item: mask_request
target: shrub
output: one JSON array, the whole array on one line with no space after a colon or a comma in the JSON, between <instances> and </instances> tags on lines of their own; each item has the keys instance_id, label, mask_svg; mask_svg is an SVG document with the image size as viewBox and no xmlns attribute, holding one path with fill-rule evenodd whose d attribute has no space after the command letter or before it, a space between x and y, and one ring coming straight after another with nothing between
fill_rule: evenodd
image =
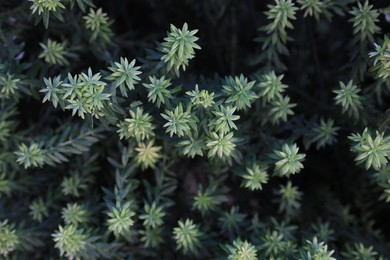
<instances>
[{"instance_id":1,"label":"shrub","mask_svg":"<svg viewBox=\"0 0 390 260\"><path fill-rule=\"evenodd\" d=\"M390 130L389 126L390 76L390 5L389 1L349 0L185 1L1 0L0 8L0 259L234 259L239 260L270 259L386 259L390 257L388 216L390 212Z\"/></svg>"}]
</instances>

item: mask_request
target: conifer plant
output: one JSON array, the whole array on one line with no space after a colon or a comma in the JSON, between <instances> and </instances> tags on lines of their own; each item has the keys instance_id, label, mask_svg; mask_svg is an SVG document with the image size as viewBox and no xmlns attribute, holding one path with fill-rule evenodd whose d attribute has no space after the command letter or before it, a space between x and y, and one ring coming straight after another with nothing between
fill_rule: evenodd
<instances>
[{"instance_id":1,"label":"conifer plant","mask_svg":"<svg viewBox=\"0 0 390 260\"><path fill-rule=\"evenodd\" d=\"M390 259L390 164L390 2L383 0L340 0L194 1L18 0L1 0L0 5L0 259L226 259L237 260L276 259L285 260Z\"/></svg>"}]
</instances>

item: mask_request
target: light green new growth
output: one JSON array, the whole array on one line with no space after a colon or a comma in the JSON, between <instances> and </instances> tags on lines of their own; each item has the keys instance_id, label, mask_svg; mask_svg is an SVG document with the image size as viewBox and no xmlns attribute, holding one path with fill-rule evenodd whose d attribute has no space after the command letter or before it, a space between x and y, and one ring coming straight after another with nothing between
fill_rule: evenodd
<instances>
[{"instance_id":1,"label":"light green new growth","mask_svg":"<svg viewBox=\"0 0 390 260\"><path fill-rule=\"evenodd\" d=\"M298 9L292 1L293 0L275 0L275 5L268 5L269 10L265 12L267 19L272 22L265 26L263 30L270 34L269 39L268 37L264 43L263 48L264 49L269 45L276 45L278 49L278 44L286 44L287 40L287 36L286 29L293 29L293 26L290 20L295 20L296 18L295 14Z\"/></svg>"},{"instance_id":2,"label":"light green new growth","mask_svg":"<svg viewBox=\"0 0 390 260\"><path fill-rule=\"evenodd\" d=\"M210 137L207 142L207 147L210 149L208 153L208 157L211 158L217 157L221 159L228 158L231 156L236 146L235 142L235 138L233 137L233 133L229 133L225 135L226 134L222 133L211 132Z\"/></svg>"},{"instance_id":3,"label":"light green new growth","mask_svg":"<svg viewBox=\"0 0 390 260\"><path fill-rule=\"evenodd\" d=\"M33 143L29 146L24 145L26 144L21 144L19 147L19 151L15 152L15 153L18 157L16 161L20 164L24 164L24 168L28 168L32 166L35 167L42 167L44 164L44 154L46 151L41 149L36 143Z\"/></svg>"},{"instance_id":4,"label":"light green new growth","mask_svg":"<svg viewBox=\"0 0 390 260\"><path fill-rule=\"evenodd\" d=\"M34 142L27 146L24 144L19 144L19 150L13 153L18 156L16 161L20 164L23 164L26 169L32 167L41 167L44 165L50 165L52 166L69 161L68 157L75 154L79 155L89 150L89 149L94 143L98 141L96 133L98 131L86 131L77 127L77 124L76 127L68 127L63 130L62 135L58 135L51 138L44 143L40 142L39 144Z\"/></svg>"},{"instance_id":5,"label":"light green new growth","mask_svg":"<svg viewBox=\"0 0 390 260\"><path fill-rule=\"evenodd\" d=\"M18 235L17 235L13 225L9 224L7 219L1 222L0 223L0 256L3 256L7 258L7 255L16 249L19 244L19 239Z\"/></svg>"},{"instance_id":6,"label":"light green new growth","mask_svg":"<svg viewBox=\"0 0 390 260\"><path fill-rule=\"evenodd\" d=\"M236 239L233 243L232 245L226 245L226 250L228 254L229 254L227 259L230 260L257 260L257 251L255 247L247 241L241 241L240 239Z\"/></svg>"},{"instance_id":7,"label":"light green new growth","mask_svg":"<svg viewBox=\"0 0 390 260\"><path fill-rule=\"evenodd\" d=\"M236 107L224 106L222 105L218 107L213 111L211 112L216 116L209 124L210 127L213 127L216 132L220 132L224 134L228 133L233 129L237 130L238 129L234 121L237 121L240 117L239 115L235 115L234 112L236 111Z\"/></svg>"},{"instance_id":8,"label":"light green new growth","mask_svg":"<svg viewBox=\"0 0 390 260\"><path fill-rule=\"evenodd\" d=\"M143 83L143 84L148 91L148 101L151 102L156 103L157 107L160 108L161 104L166 104L169 100L173 98L173 96L168 88L171 84L170 80L169 79L165 79L165 76L162 76L162 77L158 79L154 76L149 76L149 79L150 83Z\"/></svg>"},{"instance_id":9,"label":"light green new growth","mask_svg":"<svg viewBox=\"0 0 390 260\"><path fill-rule=\"evenodd\" d=\"M206 215L206 214L216 210L219 205L227 201L227 197L225 195L217 193L217 186L212 184L211 184L206 188L205 188L201 185L200 185L194 198L193 204L193 208L199 210L202 215Z\"/></svg>"},{"instance_id":10,"label":"light green new growth","mask_svg":"<svg viewBox=\"0 0 390 260\"><path fill-rule=\"evenodd\" d=\"M53 240L55 243L55 247L59 249L61 256L65 256L71 259L75 258L81 255L85 252L87 244L86 240L89 239L88 238L83 229L79 229L72 225L65 225L64 227L60 225L56 231L52 234Z\"/></svg>"},{"instance_id":11,"label":"light green new growth","mask_svg":"<svg viewBox=\"0 0 390 260\"><path fill-rule=\"evenodd\" d=\"M74 19L65 35L70 41L55 41L46 37L58 35L57 29L64 28L55 23L51 30L44 33L46 42L41 42L31 57L18 41L25 29L18 29L19 10L6 24L16 25L11 35L0 26L0 44L6 51L0 51L0 195L8 199L0 204L0 229L0 257L9 258L25 257L33 249L38 248L32 257L42 257L40 241L25 231L38 230L37 237L51 234L51 244L60 251L60 258L74 259L187 258L246 260L266 259L335 260L332 256L363 260L385 259L379 254L388 251L376 237L372 214L364 200L368 194L363 183L355 182L345 189L339 188L329 195L327 182L313 193L302 187L308 194L303 203L303 192L289 180L302 177L292 175L302 172L307 155L297 146L301 143L307 152L314 143L317 149L336 143L338 134L340 142L326 151L343 151L342 134L364 124L377 127L377 131L350 134L351 150L356 156L354 165L365 164L366 170L374 169L370 177L381 189L383 199L390 203L390 140L386 96L390 89L390 38L386 36L367 57L368 49L381 31L380 3L322 0L272 0L265 13L266 25L260 28L261 52L254 63L253 74L210 78L196 72L178 78L201 48L198 44L197 30L189 30L186 22L181 28L171 25L163 41L157 44L157 50L147 50L147 57L136 64L137 59L121 57L113 62L123 51L136 52L145 39L126 47L133 35L128 33L115 37L111 29L112 21L101 8L95 8L91 0L28 0L30 11L47 28L50 19ZM242 11L240 3L218 5L212 1L200 7L206 16L217 14L211 21L211 37L231 33L232 55L215 54L217 64L223 72L237 72L235 60L242 55L236 44L235 23L218 29L230 9ZM331 27L347 13L350 40L327 46L319 43L326 37L342 35L343 31ZM60 118L54 108L43 105L46 113L31 117L31 112L22 110L40 96L62 110ZM346 160L316 171L314 162L321 159L314 152L306 170L316 172L320 181L329 169L348 169ZM358 187L361 191L350 205L339 198L340 192L351 195ZM95 73L89 68L73 75L74 70L87 67L93 61L95 68L111 62L110 66ZM287 35L298 15L296 44L290 44L293 35ZM328 51L340 46L345 53L331 59L336 64L331 64ZM88 59L70 63L73 49ZM15 115L20 107L28 120L19 125ZM340 80L359 65L360 78L353 72L347 84ZM319 219L315 208L309 208L320 200L324 215ZM49 258L56 257L44 241L42 247ZM231 45L224 42L211 48L225 50ZM8 223L9 213L20 221L17 225ZM370 56L373 63L371 70L375 75L366 74ZM339 107L353 119L336 115ZM338 89L326 92L332 82L338 82ZM372 234L375 247L364 245ZM104 200L105 213L102 218L101 207L95 205ZM222 62L235 61L228 70ZM345 74L339 76L334 68L341 68ZM101 173L115 170L115 177ZM41 60L35 65L30 62L38 56ZM244 197L250 193L261 196L256 198ZM273 194L264 193L269 184ZM331 11L339 17L332 22ZM350 242L351 232L358 240ZM71 10L76 3L82 10ZM302 64L313 64L303 71ZM265 162L256 159L269 155ZM360 211L365 213L362 219L357 218ZM240 184L242 194L235 195ZM284 81L294 87L289 90ZM248 63L242 58L240 66ZM12 205L14 197L20 202ZM219 244L226 253L218 251ZM30 96L24 101L21 94ZM333 247L342 251L334 253Z\"/></svg>"},{"instance_id":12,"label":"light green new growth","mask_svg":"<svg viewBox=\"0 0 390 260\"><path fill-rule=\"evenodd\" d=\"M199 91L199 88L197 83L195 86L195 90L189 91L186 92L187 95L191 97L191 103L195 105L201 105L205 108L211 107L214 103L215 103L213 99L214 97L214 92L210 93L206 90L203 90Z\"/></svg>"},{"instance_id":13,"label":"light green new growth","mask_svg":"<svg viewBox=\"0 0 390 260\"><path fill-rule=\"evenodd\" d=\"M303 167L302 161L304 160L306 155L302 153L298 153L299 149L296 144L291 145L287 144L284 144L281 150L275 150L271 156L272 158L276 160L274 173L279 176L287 176L287 177L291 174L295 174L300 172Z\"/></svg>"},{"instance_id":14,"label":"light green new growth","mask_svg":"<svg viewBox=\"0 0 390 260\"><path fill-rule=\"evenodd\" d=\"M346 111L349 116L353 116L356 118L360 117L359 116L360 110L362 109L361 96L359 96L361 89L350 80L347 85L340 81L339 84L340 89L332 91L336 94L335 101L335 103L342 106L342 113L346 113Z\"/></svg>"},{"instance_id":15,"label":"light green new growth","mask_svg":"<svg viewBox=\"0 0 390 260\"><path fill-rule=\"evenodd\" d=\"M289 87L281 82L284 76L283 74L278 76L276 75L274 71L271 71L271 72L261 75L260 80L260 84L258 84L259 90L260 88L260 92L259 96L268 102L274 100L278 98L280 99L284 96L281 95L285 92L285 89Z\"/></svg>"},{"instance_id":16,"label":"light green new growth","mask_svg":"<svg viewBox=\"0 0 390 260\"><path fill-rule=\"evenodd\" d=\"M281 252L285 250L286 246L286 242L284 241L284 237L281 233L276 230L267 230L265 234L261 237L262 243L259 247L259 251L263 251L265 256L269 259L275 259Z\"/></svg>"},{"instance_id":17,"label":"light green new growth","mask_svg":"<svg viewBox=\"0 0 390 260\"><path fill-rule=\"evenodd\" d=\"M33 14L36 12L38 12L38 14L41 14L47 10L48 11L56 12L57 10L57 8L63 9L65 8L63 4L62 5L62 0L28 0L33 3L32 4L31 9Z\"/></svg>"},{"instance_id":18,"label":"light green new growth","mask_svg":"<svg viewBox=\"0 0 390 260\"><path fill-rule=\"evenodd\" d=\"M145 227L149 227L154 229L162 225L164 216L166 215L163 208L161 206L157 206L157 205L154 201L151 205L147 204L145 204L144 209L145 213L139 216L140 219L143 220L143 224Z\"/></svg>"},{"instance_id":19,"label":"light green new growth","mask_svg":"<svg viewBox=\"0 0 390 260\"><path fill-rule=\"evenodd\" d=\"M183 155L185 155L193 159L196 155L203 156L203 151L207 149L206 142L206 138L202 137L198 137L197 133L193 134L189 134L189 136L184 140L179 142L177 146L182 147L182 151Z\"/></svg>"},{"instance_id":20,"label":"light green new growth","mask_svg":"<svg viewBox=\"0 0 390 260\"><path fill-rule=\"evenodd\" d=\"M107 211L108 221L107 219L108 226L108 230L112 231L113 232L115 236L125 235L130 229L134 224L134 221L133 216L135 216L135 212L131 209L131 204L126 202L123 206L119 204L114 207L110 208L108 212Z\"/></svg>"},{"instance_id":21,"label":"light green new growth","mask_svg":"<svg viewBox=\"0 0 390 260\"><path fill-rule=\"evenodd\" d=\"M302 260L336 260L336 258L332 257L334 250L328 250L328 246L323 242L319 242L317 238L315 236L312 241L308 240L306 241L307 245L307 250L306 254L301 254Z\"/></svg>"},{"instance_id":22,"label":"light green new growth","mask_svg":"<svg viewBox=\"0 0 390 260\"><path fill-rule=\"evenodd\" d=\"M325 5L323 1L321 0L297 0L297 2L301 5L300 10L304 10L304 17L309 16L314 16L316 20L318 20L325 7ZM328 0L324 0L326 1Z\"/></svg>"},{"instance_id":23,"label":"light green new growth","mask_svg":"<svg viewBox=\"0 0 390 260\"><path fill-rule=\"evenodd\" d=\"M225 102L232 105L236 107L238 111L244 109L250 108L253 101L258 98L253 90L254 84L255 86L255 81L248 82L248 79L241 74L239 77L234 77L234 78L230 76L225 78L225 84L221 87L223 87L223 91L228 97Z\"/></svg>"},{"instance_id":24,"label":"light green new growth","mask_svg":"<svg viewBox=\"0 0 390 260\"><path fill-rule=\"evenodd\" d=\"M43 79L46 86L46 88L41 89L40 92L46 93L44 97L42 102L51 101L56 109L60 100L61 94L63 94L62 86L63 82L63 80L62 82L59 75L52 80L51 78L46 79L46 78Z\"/></svg>"},{"instance_id":25,"label":"light green new growth","mask_svg":"<svg viewBox=\"0 0 390 260\"><path fill-rule=\"evenodd\" d=\"M66 43L60 43L56 41L53 41L49 38L46 44L42 43L40 43L42 50L38 57L44 59L46 63L47 63L51 65L68 65L69 63L66 57L70 54L66 51Z\"/></svg>"},{"instance_id":26,"label":"light green new growth","mask_svg":"<svg viewBox=\"0 0 390 260\"><path fill-rule=\"evenodd\" d=\"M103 12L101 8L100 8L95 11L94 9L90 9L90 13L82 18L85 20L85 28L91 33L90 38L90 42L94 42L97 40L101 41L101 45L103 46L108 43L109 43L113 35L113 32L112 32L110 27L112 23L109 19L107 14Z\"/></svg>"},{"instance_id":27,"label":"light green new growth","mask_svg":"<svg viewBox=\"0 0 390 260\"><path fill-rule=\"evenodd\" d=\"M267 171L267 168L263 166L262 168L259 164L255 164L251 167L247 167L246 170L245 174L243 175L242 186L252 191L256 190L260 190L262 189L262 185L267 183L269 178Z\"/></svg>"},{"instance_id":28,"label":"light green new growth","mask_svg":"<svg viewBox=\"0 0 390 260\"><path fill-rule=\"evenodd\" d=\"M190 130L191 112L191 108L192 107L188 106L186 111L183 111L183 108L182 103L178 103L180 104L173 110L166 110L164 115L162 112L161 115L164 119L168 121L169 122L165 123L163 127L167 127L166 132L170 134L170 138L171 137L175 134L179 137L188 135L191 129Z\"/></svg>"},{"instance_id":29,"label":"light green new growth","mask_svg":"<svg viewBox=\"0 0 390 260\"><path fill-rule=\"evenodd\" d=\"M90 114L95 117L98 118L104 115L103 110L111 94L105 92L106 83L100 80L102 75L99 73L93 74L91 68L89 68L87 74L83 73L73 76L69 73L65 83L61 81L59 76L55 77L53 81L50 79L44 79L46 87L39 92L46 92L43 102L48 100L53 102L53 104L56 108L59 101L65 101L64 108L72 111L72 115L78 114L81 118L85 118L85 114Z\"/></svg>"},{"instance_id":30,"label":"light green new growth","mask_svg":"<svg viewBox=\"0 0 390 260\"><path fill-rule=\"evenodd\" d=\"M384 38L382 45L376 44L375 42L374 46L376 50L369 53L369 57L374 59L373 60L373 66L370 71L376 72L376 77L379 79L385 80L389 78L390 76L390 39L389 37L385 35Z\"/></svg>"},{"instance_id":31,"label":"light green new growth","mask_svg":"<svg viewBox=\"0 0 390 260\"><path fill-rule=\"evenodd\" d=\"M256 64L266 61L267 63L268 69L275 68L279 70L283 70L287 69L281 60L280 54L287 55L289 52L286 46L287 42L292 39L287 36L287 29L294 29L293 25L291 21L296 19L296 13L298 9L292 0L275 0L274 5L267 5L268 10L264 12L269 23L262 27L258 30L265 32L263 36L259 37L255 40L261 43L261 53L258 58L253 62Z\"/></svg>"},{"instance_id":32,"label":"light green new growth","mask_svg":"<svg viewBox=\"0 0 390 260\"><path fill-rule=\"evenodd\" d=\"M192 220L187 218L184 222L180 220L178 222L178 226L174 228L173 233L174 238L176 242L176 249L183 252L183 254L187 254L189 252L194 253L196 254L201 247L201 242L200 240L202 236L202 234L199 229L198 225L194 224Z\"/></svg>"},{"instance_id":33,"label":"light green new growth","mask_svg":"<svg viewBox=\"0 0 390 260\"><path fill-rule=\"evenodd\" d=\"M390 137L381 132L376 131L375 136L368 131L366 127L362 134L352 134L351 136L347 137L354 142L353 146L351 148L352 151L358 155L355 159L356 163L359 164L365 163L365 167L367 170L371 168L378 170L387 165L388 161L390 157Z\"/></svg>"},{"instance_id":34,"label":"light green new growth","mask_svg":"<svg viewBox=\"0 0 390 260\"><path fill-rule=\"evenodd\" d=\"M143 168L141 169L154 168L156 163L158 159L162 157L162 155L158 152L163 148L159 146L154 146L154 140L150 140L152 141L147 141L147 143L139 143L138 147L135 148L137 154L135 158L135 162Z\"/></svg>"},{"instance_id":35,"label":"light green new growth","mask_svg":"<svg viewBox=\"0 0 390 260\"><path fill-rule=\"evenodd\" d=\"M180 29L171 24L170 28L170 32L168 32L166 37L161 45L162 46L161 51L164 55L160 58L163 62L167 63L168 67L167 66L168 71L173 69L178 76L180 68L184 71L188 65L190 60L195 56L195 49L202 49L196 42L199 38L195 36L198 30L188 30L188 26L185 22L181 30Z\"/></svg>"},{"instance_id":36,"label":"light green new growth","mask_svg":"<svg viewBox=\"0 0 390 260\"><path fill-rule=\"evenodd\" d=\"M62 1L63 0L30 0L28 1L33 3L32 4L30 8L32 12L32 14L36 14L36 23L40 22L40 20L43 20L43 23L46 29L47 27L48 29L50 14L53 14L58 20L63 21L62 13L61 13L65 7Z\"/></svg>"},{"instance_id":37,"label":"light green new growth","mask_svg":"<svg viewBox=\"0 0 390 260\"><path fill-rule=\"evenodd\" d=\"M119 87L121 94L125 97L127 97L127 92L125 86L130 90L134 90L136 84L142 79L137 75L139 75L143 72L139 71L140 66L135 66L136 59L133 59L129 64L127 58L120 57L120 62L115 62L109 69L112 73L105 79L112 81L115 87Z\"/></svg>"},{"instance_id":38,"label":"light green new growth","mask_svg":"<svg viewBox=\"0 0 390 260\"><path fill-rule=\"evenodd\" d=\"M353 22L354 32L355 36L360 40L358 41L364 41L368 39L370 42L374 42L374 35L380 32L380 28L377 24L379 23L379 12L377 9L373 9L373 5L370 5L368 0L366 0L363 6L361 2L357 3L359 7L353 7L350 13L353 17L348 21Z\"/></svg>"},{"instance_id":39,"label":"light green new growth","mask_svg":"<svg viewBox=\"0 0 390 260\"><path fill-rule=\"evenodd\" d=\"M80 205L76 203L68 203L66 207L63 208L61 212L62 216L62 218L64 221L66 225L73 225L77 227L80 224L86 223L88 220L88 212Z\"/></svg>"},{"instance_id":40,"label":"light green new growth","mask_svg":"<svg viewBox=\"0 0 390 260\"><path fill-rule=\"evenodd\" d=\"M143 108L138 107L134 110L130 110L130 118L126 118L117 125L119 129L118 130L119 135L121 139L123 138L127 139L134 138L139 142L154 136L154 132L153 131L155 127L152 122L152 116L148 113L144 113Z\"/></svg>"},{"instance_id":41,"label":"light green new growth","mask_svg":"<svg viewBox=\"0 0 390 260\"><path fill-rule=\"evenodd\" d=\"M271 104L272 107L269 112L269 115L273 124L278 124L281 122L286 122L289 115L294 115L294 111L292 109L297 105L294 103L290 103L290 98L287 96L283 97L280 97L272 101Z\"/></svg>"},{"instance_id":42,"label":"light green new growth","mask_svg":"<svg viewBox=\"0 0 390 260\"><path fill-rule=\"evenodd\" d=\"M0 97L10 98L13 96L15 96L16 92L14 92L20 88L21 80L14 75L7 73L6 75L0 76Z\"/></svg>"}]
</instances>

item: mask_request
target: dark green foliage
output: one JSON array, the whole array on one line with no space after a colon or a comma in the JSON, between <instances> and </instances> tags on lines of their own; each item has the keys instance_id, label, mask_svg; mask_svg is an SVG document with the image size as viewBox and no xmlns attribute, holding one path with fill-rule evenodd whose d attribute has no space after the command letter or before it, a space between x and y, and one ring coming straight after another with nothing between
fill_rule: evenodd
<instances>
[{"instance_id":1,"label":"dark green foliage","mask_svg":"<svg viewBox=\"0 0 390 260\"><path fill-rule=\"evenodd\" d=\"M260 1L188 0L178 1L156 0L147 1L61 0L2 0L0 4L0 259L228 259L237 260L276 259L281 260L390 259L390 226L388 222L390 193L390 2L382 0L274 0Z\"/></svg>"}]
</instances>

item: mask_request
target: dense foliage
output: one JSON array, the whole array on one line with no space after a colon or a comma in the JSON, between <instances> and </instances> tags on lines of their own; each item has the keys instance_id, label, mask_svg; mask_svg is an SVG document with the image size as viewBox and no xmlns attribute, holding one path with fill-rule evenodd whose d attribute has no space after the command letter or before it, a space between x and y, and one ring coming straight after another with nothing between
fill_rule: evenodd
<instances>
[{"instance_id":1,"label":"dense foliage","mask_svg":"<svg viewBox=\"0 0 390 260\"><path fill-rule=\"evenodd\" d=\"M277 259L329 260L336 259L390 259L390 253L390 164L390 3L386 0L245 0L122 1L86 0L1 0L0 9L0 259L232 259L236 260Z\"/></svg>"}]
</instances>

